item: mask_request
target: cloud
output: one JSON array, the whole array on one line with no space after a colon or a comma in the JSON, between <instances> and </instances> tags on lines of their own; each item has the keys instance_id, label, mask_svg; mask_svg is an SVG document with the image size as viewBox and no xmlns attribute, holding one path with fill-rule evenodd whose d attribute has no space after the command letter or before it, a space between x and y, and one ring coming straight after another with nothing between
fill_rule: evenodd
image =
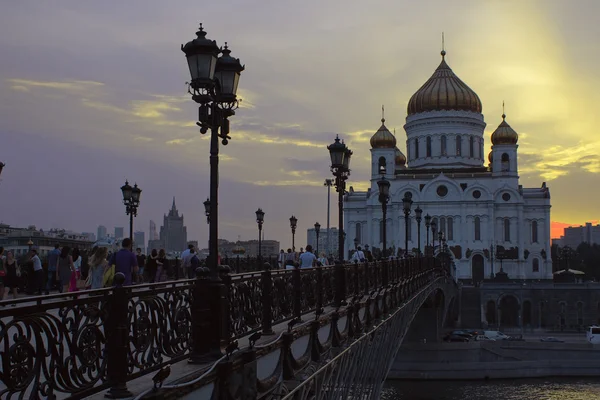
<instances>
[{"instance_id":1,"label":"cloud","mask_svg":"<svg viewBox=\"0 0 600 400\"><path fill-rule=\"evenodd\" d=\"M10 87L15 90L28 91L34 88L56 89L62 91L79 91L92 90L96 88L104 86L104 84L100 82L90 81L68 80L64 81L45 81L33 80L15 78L6 80L14 85ZM23 90L24 87L27 90Z\"/></svg>"}]
</instances>

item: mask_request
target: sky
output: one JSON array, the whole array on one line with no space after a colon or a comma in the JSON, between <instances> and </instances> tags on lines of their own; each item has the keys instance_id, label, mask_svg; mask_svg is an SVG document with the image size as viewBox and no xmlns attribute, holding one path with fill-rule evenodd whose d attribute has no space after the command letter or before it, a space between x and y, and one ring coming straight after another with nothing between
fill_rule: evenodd
<instances>
[{"instance_id":1,"label":"sky","mask_svg":"<svg viewBox=\"0 0 600 400\"><path fill-rule=\"evenodd\" d=\"M600 196L600 137L597 133L600 88L598 39L600 3L594 0L564 1L559 0L352 1L342 0L287 2L272 0L204 1L113 0L3 1L0 19L0 161L6 163L0 182L0 221L13 225L95 232L98 225L128 227L119 189L127 178L143 189L135 230L148 231L149 219L160 225L175 196L178 209L184 214L189 239L206 243L209 237L202 203L209 192L209 139L196 128L197 108L185 91L189 73L180 45L194 38L199 21L220 46L227 40L233 55L246 65L240 81L241 107L231 119L231 141L220 149L220 238L249 240L258 236L254 213L259 206L265 211L264 236L290 246L289 216L298 217L298 242L316 221L326 226L327 192L323 180L330 177L327 145L339 134L354 152L349 184L360 190L367 187L370 170L369 137L378 129L382 103L386 109L386 126L397 131L399 147L405 153L404 125L409 97L426 81L440 62L441 32L445 32L446 60L457 75L480 95L486 122L486 155L490 145L489 136L501 120L503 100L506 104L507 120L519 134L519 166L522 185L535 188L547 181L552 197L553 238L566 226L598 220L597 200ZM337 219L336 202L332 192L332 227Z\"/></svg>"}]
</instances>

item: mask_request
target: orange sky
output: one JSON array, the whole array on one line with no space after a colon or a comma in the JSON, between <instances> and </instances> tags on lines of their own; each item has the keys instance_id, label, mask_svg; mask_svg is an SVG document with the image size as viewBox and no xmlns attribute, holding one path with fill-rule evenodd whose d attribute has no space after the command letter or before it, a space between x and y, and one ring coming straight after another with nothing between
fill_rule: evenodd
<instances>
[{"instance_id":1,"label":"orange sky","mask_svg":"<svg viewBox=\"0 0 600 400\"><path fill-rule=\"evenodd\" d=\"M564 228L572 226L579 226L581 225L576 225L560 222L553 222L555 221L551 222L551 238L560 238L564 233ZM595 220L597 221L588 221L593 224L597 224L600 223L600 220Z\"/></svg>"}]
</instances>

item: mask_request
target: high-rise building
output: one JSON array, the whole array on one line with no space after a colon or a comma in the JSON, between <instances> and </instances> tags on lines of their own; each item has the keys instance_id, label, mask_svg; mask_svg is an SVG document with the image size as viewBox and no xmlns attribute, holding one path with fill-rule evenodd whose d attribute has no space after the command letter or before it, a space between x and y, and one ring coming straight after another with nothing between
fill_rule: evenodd
<instances>
[{"instance_id":1,"label":"high-rise building","mask_svg":"<svg viewBox=\"0 0 600 400\"><path fill-rule=\"evenodd\" d=\"M81 235L87 239L84 239L91 242L95 242L96 240L96 235L92 232L82 232Z\"/></svg>"},{"instance_id":2,"label":"high-rise building","mask_svg":"<svg viewBox=\"0 0 600 400\"><path fill-rule=\"evenodd\" d=\"M122 227L115 227L114 230L115 239L123 239L124 237L124 228Z\"/></svg>"},{"instance_id":3,"label":"high-rise building","mask_svg":"<svg viewBox=\"0 0 600 400\"><path fill-rule=\"evenodd\" d=\"M158 236L156 225L154 221L150 220L149 227L149 240L159 240L159 234Z\"/></svg>"},{"instance_id":4,"label":"high-rise building","mask_svg":"<svg viewBox=\"0 0 600 400\"><path fill-rule=\"evenodd\" d=\"M141 248L143 253L145 253L145 232L141 231L138 231L134 232L134 248Z\"/></svg>"},{"instance_id":5,"label":"high-rise building","mask_svg":"<svg viewBox=\"0 0 600 400\"><path fill-rule=\"evenodd\" d=\"M179 214L175 202L175 198L173 198L172 206L168 214L164 215L163 224L160 229L159 239L155 240L149 240L148 251L155 249L163 249L168 253L179 253L185 250L188 244L187 237L187 229L184 225L184 216Z\"/></svg>"},{"instance_id":6,"label":"high-rise building","mask_svg":"<svg viewBox=\"0 0 600 400\"><path fill-rule=\"evenodd\" d=\"M331 255L336 256L338 253L338 228L329 228L329 246L328 243L328 230L321 228L319 234L319 240L318 247L319 253L324 252L327 256ZM317 249L316 230L313 228L307 230L307 240L306 244L311 245L313 249L313 251ZM306 245L296 243L296 249L298 252L300 247L304 247Z\"/></svg>"},{"instance_id":7,"label":"high-rise building","mask_svg":"<svg viewBox=\"0 0 600 400\"><path fill-rule=\"evenodd\" d=\"M97 227L97 239L99 240L103 239L107 237L107 229L105 226L101 225Z\"/></svg>"},{"instance_id":8,"label":"high-rise building","mask_svg":"<svg viewBox=\"0 0 600 400\"><path fill-rule=\"evenodd\" d=\"M566 246L575 249L582 243L587 243L591 245L596 244L600 244L600 224L593 226L591 222L586 222L585 226L573 227L568 227L564 229L564 234L557 243L561 246Z\"/></svg>"}]
</instances>

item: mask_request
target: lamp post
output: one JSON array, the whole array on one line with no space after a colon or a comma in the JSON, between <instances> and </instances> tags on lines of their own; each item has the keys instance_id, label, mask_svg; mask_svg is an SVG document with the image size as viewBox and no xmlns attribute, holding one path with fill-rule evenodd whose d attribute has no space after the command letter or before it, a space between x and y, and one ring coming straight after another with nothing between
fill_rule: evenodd
<instances>
[{"instance_id":1,"label":"lamp post","mask_svg":"<svg viewBox=\"0 0 600 400\"><path fill-rule=\"evenodd\" d=\"M188 83L188 92L192 95L192 99L199 104L199 120L196 124L200 127L200 133L204 134L210 129L211 133L210 148L210 208L209 259L208 266L210 270L211 280L219 281L217 262L218 256L218 190L219 138L224 146L228 143L230 127L228 118L234 115L239 104L236 96L240 74L244 69L239 60L230 56L230 52L226 42L224 48L219 48L216 42L207 38L201 24L196 38L181 47L186 56L192 81Z\"/></svg>"},{"instance_id":2,"label":"lamp post","mask_svg":"<svg viewBox=\"0 0 600 400\"><path fill-rule=\"evenodd\" d=\"M325 250L328 257L331 253L331 249L330 230L330 196L331 186L333 186L334 182L332 179L325 179L324 184L327 188L327 229L326 244L326 248Z\"/></svg>"},{"instance_id":3,"label":"lamp post","mask_svg":"<svg viewBox=\"0 0 600 400\"><path fill-rule=\"evenodd\" d=\"M292 215L289 220L292 233L292 251L295 252L295 233L297 225L297 218L293 215Z\"/></svg>"},{"instance_id":4,"label":"lamp post","mask_svg":"<svg viewBox=\"0 0 600 400\"><path fill-rule=\"evenodd\" d=\"M431 225L432 235L432 256L435 256L435 247L436 229L437 225L435 220L433 220L430 225Z\"/></svg>"},{"instance_id":5,"label":"lamp post","mask_svg":"<svg viewBox=\"0 0 600 400\"><path fill-rule=\"evenodd\" d=\"M408 258L408 246L409 220L409 216L411 211L411 207L413 202L406 192L402 200L402 201L405 220L405 258Z\"/></svg>"},{"instance_id":6,"label":"lamp post","mask_svg":"<svg viewBox=\"0 0 600 400\"><path fill-rule=\"evenodd\" d=\"M137 214L137 209L139 205L140 200L141 190L135 183L132 188L129 184L127 180L125 184L121 188L123 198L123 202L126 208L126 215L130 216L130 227L129 237L131 241L133 247L133 219Z\"/></svg>"},{"instance_id":7,"label":"lamp post","mask_svg":"<svg viewBox=\"0 0 600 400\"><path fill-rule=\"evenodd\" d=\"M211 207L211 203L209 199L207 197L207 200L203 203L205 210L205 215L207 220L207 224L210 224Z\"/></svg>"},{"instance_id":8,"label":"lamp post","mask_svg":"<svg viewBox=\"0 0 600 400\"><path fill-rule=\"evenodd\" d=\"M0 163L0 176L2 173L3 168L7 165L5 163L1 162Z\"/></svg>"},{"instance_id":9,"label":"lamp post","mask_svg":"<svg viewBox=\"0 0 600 400\"><path fill-rule=\"evenodd\" d=\"M426 249L430 248L429 247L429 231L431 224L431 216L428 214L427 213L425 217L426 235Z\"/></svg>"},{"instance_id":10,"label":"lamp post","mask_svg":"<svg viewBox=\"0 0 600 400\"><path fill-rule=\"evenodd\" d=\"M353 241L354 245L354 249L357 250L359 242L358 238L355 237Z\"/></svg>"},{"instance_id":11,"label":"lamp post","mask_svg":"<svg viewBox=\"0 0 600 400\"><path fill-rule=\"evenodd\" d=\"M415 217L417 224L417 230L418 248L418 252L419 258L421 255L421 241L420 230L421 230L420 226L422 219L422 214L423 210L418 206L415 210Z\"/></svg>"},{"instance_id":12,"label":"lamp post","mask_svg":"<svg viewBox=\"0 0 600 400\"><path fill-rule=\"evenodd\" d=\"M444 235L442 231L439 231L438 234L439 243L440 249L440 253L442 250L442 248Z\"/></svg>"},{"instance_id":13,"label":"lamp post","mask_svg":"<svg viewBox=\"0 0 600 400\"><path fill-rule=\"evenodd\" d=\"M260 207L256 212L256 221L258 225L259 234L258 247L258 255L259 263L261 259L262 261L262 248L261 250L262 240L261 238L262 234L262 228L264 220L264 216L265 214Z\"/></svg>"},{"instance_id":14,"label":"lamp post","mask_svg":"<svg viewBox=\"0 0 600 400\"><path fill-rule=\"evenodd\" d=\"M353 153L344 143L340 141L339 136L336 135L335 142L326 147L330 153L331 163L330 169L335 178L335 186L338 193L338 225L338 258L341 263L345 259L344 254L344 235L343 202L343 197L346 192L346 181L350 173L350 160Z\"/></svg>"},{"instance_id":15,"label":"lamp post","mask_svg":"<svg viewBox=\"0 0 600 400\"><path fill-rule=\"evenodd\" d=\"M319 237L321 225L317 222L314 225L316 236L316 252L317 258L319 255Z\"/></svg>"},{"instance_id":16,"label":"lamp post","mask_svg":"<svg viewBox=\"0 0 600 400\"><path fill-rule=\"evenodd\" d=\"M379 197L378 199L381 204L382 210L382 220L383 224L382 229L382 249L383 259L387 258L387 204L389 200L389 193L390 183L383 175L377 182L379 190Z\"/></svg>"}]
</instances>

